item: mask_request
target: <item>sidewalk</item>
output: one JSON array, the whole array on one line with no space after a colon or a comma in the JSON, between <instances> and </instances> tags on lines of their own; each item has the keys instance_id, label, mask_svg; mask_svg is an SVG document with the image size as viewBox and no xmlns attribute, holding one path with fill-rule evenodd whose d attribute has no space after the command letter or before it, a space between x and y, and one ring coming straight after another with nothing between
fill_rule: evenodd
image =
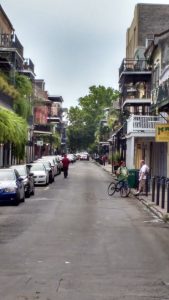
<instances>
[{"instance_id":1,"label":"sidewalk","mask_svg":"<svg viewBox=\"0 0 169 300\"><path fill-rule=\"evenodd\" d=\"M149 192L148 196L142 195L136 197L135 195L134 197L134 193L136 193L136 190L134 189L132 189L132 197L140 201L150 210L159 218L163 220L165 222L169 222L169 215L166 208L167 206L165 202L165 208L163 209L159 206L155 204L157 203L152 202L152 195L150 190L150 194ZM107 172L113 176L115 176L112 173L112 168L111 164L106 164L105 166L98 164L101 168L102 168Z\"/></svg>"}]
</instances>

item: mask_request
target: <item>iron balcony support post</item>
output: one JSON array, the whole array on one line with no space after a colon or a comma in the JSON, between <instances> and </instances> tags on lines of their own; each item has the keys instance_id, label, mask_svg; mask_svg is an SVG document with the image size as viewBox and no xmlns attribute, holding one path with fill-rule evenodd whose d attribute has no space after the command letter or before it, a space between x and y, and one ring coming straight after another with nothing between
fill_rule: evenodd
<instances>
[{"instance_id":1,"label":"iron balcony support post","mask_svg":"<svg viewBox=\"0 0 169 300\"><path fill-rule=\"evenodd\" d=\"M159 176L157 179L157 187L156 200L156 205L159 205L159 202L160 198L159 200L160 196L160 182L161 180Z\"/></svg>"},{"instance_id":2,"label":"iron balcony support post","mask_svg":"<svg viewBox=\"0 0 169 300\"><path fill-rule=\"evenodd\" d=\"M155 189L156 179L154 176L152 179L152 202L155 202Z\"/></svg>"},{"instance_id":3,"label":"iron balcony support post","mask_svg":"<svg viewBox=\"0 0 169 300\"><path fill-rule=\"evenodd\" d=\"M164 209L165 205L165 186L166 180L164 177L162 180L162 194L161 207L162 208Z\"/></svg>"},{"instance_id":4,"label":"iron balcony support post","mask_svg":"<svg viewBox=\"0 0 169 300\"><path fill-rule=\"evenodd\" d=\"M169 181L167 181L167 213L169 213Z\"/></svg>"}]
</instances>

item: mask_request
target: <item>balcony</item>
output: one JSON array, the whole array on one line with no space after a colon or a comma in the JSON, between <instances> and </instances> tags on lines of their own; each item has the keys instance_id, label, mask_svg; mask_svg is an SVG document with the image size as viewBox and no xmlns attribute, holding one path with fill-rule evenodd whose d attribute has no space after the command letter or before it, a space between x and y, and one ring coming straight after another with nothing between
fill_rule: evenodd
<instances>
[{"instance_id":1,"label":"balcony","mask_svg":"<svg viewBox=\"0 0 169 300\"><path fill-rule=\"evenodd\" d=\"M37 134L42 134L51 135L52 134L50 126L42 124L35 124L34 127L34 133Z\"/></svg>"},{"instance_id":2,"label":"balcony","mask_svg":"<svg viewBox=\"0 0 169 300\"><path fill-rule=\"evenodd\" d=\"M146 106L144 105L150 106L152 101L151 100L151 96L150 87L148 83L146 84L140 83L136 85L128 85L124 87L121 93L122 97L122 108L127 105L128 106L133 106L138 105L138 106L142 105Z\"/></svg>"},{"instance_id":3,"label":"balcony","mask_svg":"<svg viewBox=\"0 0 169 300\"><path fill-rule=\"evenodd\" d=\"M34 97L35 103L42 103L42 105L44 101L45 104L48 103L50 104L51 102L52 101L48 100L48 95L47 91L42 90L39 86L36 85L36 82L34 85Z\"/></svg>"},{"instance_id":4,"label":"balcony","mask_svg":"<svg viewBox=\"0 0 169 300\"><path fill-rule=\"evenodd\" d=\"M61 118L58 114L58 116L51 116L50 114L47 118L48 122L54 124L56 124L61 123Z\"/></svg>"},{"instance_id":5,"label":"balcony","mask_svg":"<svg viewBox=\"0 0 169 300\"><path fill-rule=\"evenodd\" d=\"M22 69L23 67L23 59L24 61L23 54L23 47L18 39L16 35L6 34L0 34L0 66L3 71L8 73L12 70L10 69L14 69L18 71Z\"/></svg>"},{"instance_id":6,"label":"balcony","mask_svg":"<svg viewBox=\"0 0 169 300\"><path fill-rule=\"evenodd\" d=\"M18 53L23 59L23 47L16 35L6 34L0 34L0 51L7 51L11 50L9 51L14 51L14 50L18 52Z\"/></svg>"},{"instance_id":7,"label":"balcony","mask_svg":"<svg viewBox=\"0 0 169 300\"><path fill-rule=\"evenodd\" d=\"M145 99L133 98L129 97L127 98L126 98L122 105L122 109L123 108L127 106L137 106L135 105L140 106L144 106L142 105L150 106L151 104L151 98L143 98Z\"/></svg>"},{"instance_id":8,"label":"balcony","mask_svg":"<svg viewBox=\"0 0 169 300\"><path fill-rule=\"evenodd\" d=\"M20 70L20 74L21 73L27 76L32 80L35 78L34 65L32 61L30 60L32 59L24 59L23 68L24 69Z\"/></svg>"},{"instance_id":9,"label":"balcony","mask_svg":"<svg viewBox=\"0 0 169 300\"><path fill-rule=\"evenodd\" d=\"M167 123L165 119L161 116L147 116L139 115L141 116L135 115L131 115L129 119L127 121L127 134L134 134L138 136L150 136L154 137L155 135L155 128L156 124Z\"/></svg>"},{"instance_id":10,"label":"balcony","mask_svg":"<svg viewBox=\"0 0 169 300\"><path fill-rule=\"evenodd\" d=\"M151 69L148 63L147 64L147 60L141 59L140 60L134 59L123 59L122 63L119 69L119 77L120 81L125 75L125 77L128 76L130 77L133 76L133 75L138 77L138 80L136 81L141 81L144 74L144 81L149 81L149 80L151 73ZM129 81L127 82L130 82L130 78ZM147 74L147 79L146 77Z\"/></svg>"}]
</instances>

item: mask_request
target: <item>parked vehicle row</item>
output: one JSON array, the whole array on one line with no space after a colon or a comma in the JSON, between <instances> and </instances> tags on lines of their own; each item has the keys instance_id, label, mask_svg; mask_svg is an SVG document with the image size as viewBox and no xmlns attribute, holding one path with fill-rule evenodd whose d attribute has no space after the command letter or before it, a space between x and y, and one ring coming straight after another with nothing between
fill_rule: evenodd
<instances>
[{"instance_id":1,"label":"parked vehicle row","mask_svg":"<svg viewBox=\"0 0 169 300\"><path fill-rule=\"evenodd\" d=\"M55 176L61 173L62 167L61 156L44 156L31 163L27 164L18 165L14 165L8 168L4 168L0 169L0 203L4 203L8 202L17 205L21 202L24 202L25 198L35 194L35 185L47 185L55 180Z\"/></svg>"}]
</instances>

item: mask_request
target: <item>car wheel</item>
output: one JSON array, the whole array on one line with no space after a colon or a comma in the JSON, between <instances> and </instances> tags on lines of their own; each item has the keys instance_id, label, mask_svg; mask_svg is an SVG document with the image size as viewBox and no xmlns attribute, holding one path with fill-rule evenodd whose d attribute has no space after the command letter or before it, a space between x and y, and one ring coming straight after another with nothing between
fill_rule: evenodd
<instances>
[{"instance_id":1,"label":"car wheel","mask_svg":"<svg viewBox=\"0 0 169 300\"><path fill-rule=\"evenodd\" d=\"M16 206L18 206L20 203L21 202L20 195L18 194L13 204Z\"/></svg>"}]
</instances>

